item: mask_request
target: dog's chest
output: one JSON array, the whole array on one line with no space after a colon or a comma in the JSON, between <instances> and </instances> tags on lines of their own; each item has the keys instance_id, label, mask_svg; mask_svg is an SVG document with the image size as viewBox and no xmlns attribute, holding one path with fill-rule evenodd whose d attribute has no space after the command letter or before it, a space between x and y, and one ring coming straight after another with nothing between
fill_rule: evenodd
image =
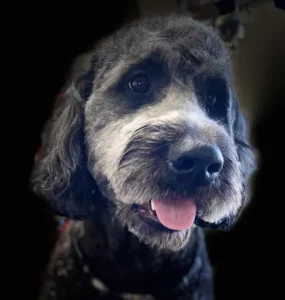
<instances>
[{"instance_id":1,"label":"dog's chest","mask_svg":"<svg viewBox=\"0 0 285 300\"><path fill-rule=\"evenodd\" d=\"M156 257L142 248L120 247L117 250L105 248L101 251L93 252L97 254L91 257L86 256L82 257L82 253L71 240L70 237L61 242L61 251L58 251L53 261L50 277L46 290L44 291L45 297L41 299L70 299L133 299L141 300L164 299L208 299L212 299L211 280L209 265L204 251L195 256L193 261L185 259L176 261L160 256Z\"/></svg>"},{"instance_id":2,"label":"dog's chest","mask_svg":"<svg viewBox=\"0 0 285 300\"><path fill-rule=\"evenodd\" d=\"M199 286L201 279L201 272L195 277L188 278L183 279L181 283L170 282L170 278L173 280L175 277L167 277L167 272L162 276L162 270L157 271L157 273L153 273L149 272L148 274L142 272L132 273L129 271L122 272L114 265L112 269L106 266L106 272L110 275L103 279L93 274L101 272L91 271L85 263L81 264L78 260L65 257L61 257L55 264L47 293L48 297L42 299L67 299L71 300L76 299L127 299L131 300L180 299L191 299L195 300L206 299L211 299L211 297L202 298L206 295L201 295L201 290ZM194 289L191 281L196 280ZM206 293L206 289L203 289L202 294ZM210 283L209 278L205 282ZM118 274L122 275L121 279Z\"/></svg>"}]
</instances>

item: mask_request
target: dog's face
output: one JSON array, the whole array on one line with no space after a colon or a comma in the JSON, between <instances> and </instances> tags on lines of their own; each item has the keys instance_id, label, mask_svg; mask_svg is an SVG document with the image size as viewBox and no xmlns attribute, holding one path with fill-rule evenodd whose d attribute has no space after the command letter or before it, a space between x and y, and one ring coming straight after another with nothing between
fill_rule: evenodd
<instances>
[{"instance_id":1,"label":"dog's face","mask_svg":"<svg viewBox=\"0 0 285 300\"><path fill-rule=\"evenodd\" d=\"M47 131L46 150L34 173L34 180L37 190L46 197L54 199L58 211L69 216L89 216L96 208L96 196L103 195L118 222L147 244L174 250L184 247L190 236L195 218L214 224L225 218L236 215L244 200L246 183L251 170L252 157L247 142L245 123L234 97L227 54L219 38L208 28L188 18L166 18L139 21L120 31L101 43L94 52L91 67L69 90L56 111Z\"/></svg>"}]
</instances>

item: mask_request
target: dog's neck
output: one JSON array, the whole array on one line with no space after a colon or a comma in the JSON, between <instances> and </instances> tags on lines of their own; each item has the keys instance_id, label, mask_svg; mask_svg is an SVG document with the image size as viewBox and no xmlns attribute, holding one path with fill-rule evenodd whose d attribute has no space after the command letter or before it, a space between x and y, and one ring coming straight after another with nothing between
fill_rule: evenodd
<instances>
[{"instance_id":1,"label":"dog's neck","mask_svg":"<svg viewBox=\"0 0 285 300\"><path fill-rule=\"evenodd\" d=\"M188 243L184 248L176 252L152 248L139 241L137 237L118 224L107 212L103 214L102 211L95 219L82 222L80 232L77 230L74 236L79 249L83 257L84 262L88 267L92 276L101 280L111 289L121 292L146 293L160 291L166 287L173 289L180 284L184 276L188 276L195 264L197 269L197 258L202 255L203 265L204 261L205 250L202 236L199 229L194 230Z\"/></svg>"}]
</instances>

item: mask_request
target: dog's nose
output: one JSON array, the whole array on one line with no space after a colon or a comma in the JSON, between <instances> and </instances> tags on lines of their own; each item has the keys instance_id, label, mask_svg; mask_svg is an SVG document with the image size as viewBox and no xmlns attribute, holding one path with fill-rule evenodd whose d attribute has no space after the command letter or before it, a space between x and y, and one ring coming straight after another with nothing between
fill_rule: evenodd
<instances>
[{"instance_id":1,"label":"dog's nose","mask_svg":"<svg viewBox=\"0 0 285 300\"><path fill-rule=\"evenodd\" d=\"M181 175L185 174L190 175L190 174L201 179L205 182L211 182L215 177L223 168L224 160L223 156L220 150L217 146L207 145L202 146L198 147L186 150L187 149L180 149L176 147L175 150L170 151L169 159L168 161L170 169L175 173Z\"/></svg>"}]
</instances>

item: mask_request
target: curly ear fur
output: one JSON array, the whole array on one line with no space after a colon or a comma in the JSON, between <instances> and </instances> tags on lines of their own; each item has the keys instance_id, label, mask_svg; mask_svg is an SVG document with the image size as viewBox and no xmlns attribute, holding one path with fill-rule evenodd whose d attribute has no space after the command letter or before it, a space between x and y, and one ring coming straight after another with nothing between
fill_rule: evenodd
<instances>
[{"instance_id":1,"label":"curly ear fur","mask_svg":"<svg viewBox=\"0 0 285 300\"><path fill-rule=\"evenodd\" d=\"M248 125L245 118L240 109L237 101L233 98L233 105L232 109L233 119L233 129L234 139L236 144L237 150L241 164L243 177L244 177L244 183L248 183L248 178L255 169L255 159L253 154L253 150L249 144Z\"/></svg>"},{"instance_id":2,"label":"curly ear fur","mask_svg":"<svg viewBox=\"0 0 285 300\"><path fill-rule=\"evenodd\" d=\"M94 76L94 64L92 63L89 71L81 76L77 82L72 83L65 93L57 102L52 117L48 122L45 129L43 137L42 156L38 162L36 162L32 175L32 183L35 193L49 200L58 214L74 218L80 218L85 217L94 211L94 198L98 190L96 184L87 167L87 160L84 141L84 118L83 111L85 102L91 93Z\"/></svg>"},{"instance_id":3,"label":"curly ear fur","mask_svg":"<svg viewBox=\"0 0 285 300\"><path fill-rule=\"evenodd\" d=\"M237 149L237 153L239 157L239 160L241 164L241 168L243 179L243 198L242 200L245 204L249 198L248 195L248 180L249 178L256 168L256 163L255 158L252 147L251 147L249 142L248 125L244 116L235 97L233 97L232 107L231 111L232 117L232 130L235 142ZM232 224L238 218L240 214L238 214L229 222ZM242 205L241 209L244 207Z\"/></svg>"}]
</instances>

